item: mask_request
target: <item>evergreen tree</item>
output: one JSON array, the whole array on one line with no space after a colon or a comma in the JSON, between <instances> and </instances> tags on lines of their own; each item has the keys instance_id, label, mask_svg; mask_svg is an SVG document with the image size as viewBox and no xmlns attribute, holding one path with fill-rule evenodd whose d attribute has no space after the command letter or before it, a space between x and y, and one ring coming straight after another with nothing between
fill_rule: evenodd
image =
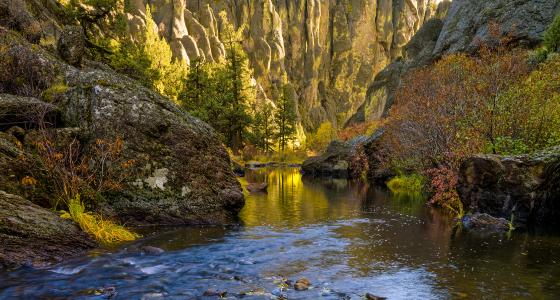
<instances>
[{"instance_id":1,"label":"evergreen tree","mask_svg":"<svg viewBox=\"0 0 560 300\"><path fill-rule=\"evenodd\" d=\"M295 104L293 100L292 94L289 89L287 85L284 85L281 93L279 98L277 102L277 107L275 115L275 122L277 126L278 130L277 134L280 151L284 151L288 144L293 138L296 132L296 125L297 117L295 108Z\"/></svg>"},{"instance_id":2,"label":"evergreen tree","mask_svg":"<svg viewBox=\"0 0 560 300\"><path fill-rule=\"evenodd\" d=\"M251 122L251 117L248 112L249 105L255 101L256 96L256 92L252 82L252 71L249 66L249 60L241 45L243 27L235 30L233 26L227 19L226 13L224 11L220 13L222 27L221 38L226 48L226 52L225 69L217 74L218 81L223 91L221 94L222 98L223 117L220 121L220 131L224 133L226 144L236 152L242 148L243 140L246 135L247 129Z\"/></svg>"},{"instance_id":3,"label":"evergreen tree","mask_svg":"<svg viewBox=\"0 0 560 300\"><path fill-rule=\"evenodd\" d=\"M252 141L255 146L260 150L266 152L270 152L273 150L275 131L275 123L273 117L274 110L273 106L269 103L262 103L254 108L254 115L253 122L251 127L252 131Z\"/></svg>"},{"instance_id":4,"label":"evergreen tree","mask_svg":"<svg viewBox=\"0 0 560 300\"><path fill-rule=\"evenodd\" d=\"M200 57L191 61L190 68L184 84L185 85L179 99L182 106L194 116L210 123L211 119L209 112L214 110L211 107L215 102L214 90L215 86L211 72L212 68L211 64L203 61Z\"/></svg>"},{"instance_id":5,"label":"evergreen tree","mask_svg":"<svg viewBox=\"0 0 560 300\"><path fill-rule=\"evenodd\" d=\"M185 61L174 60L171 48L165 39L159 36L156 25L151 14L150 6L147 4L145 22L146 28L142 35L137 41L133 41L129 38L123 38L119 46L119 50L110 57L110 64L117 70L123 72L140 81L145 85L153 88L161 94L168 97L173 100L176 101L183 88L184 80L187 76L188 68Z\"/></svg>"}]
</instances>

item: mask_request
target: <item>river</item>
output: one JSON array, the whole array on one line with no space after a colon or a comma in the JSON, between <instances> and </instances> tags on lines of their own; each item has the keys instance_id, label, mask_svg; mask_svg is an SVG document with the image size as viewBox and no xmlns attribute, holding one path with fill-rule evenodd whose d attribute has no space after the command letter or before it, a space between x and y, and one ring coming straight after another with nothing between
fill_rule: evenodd
<instances>
[{"instance_id":1,"label":"river","mask_svg":"<svg viewBox=\"0 0 560 300\"><path fill-rule=\"evenodd\" d=\"M86 256L44 269L23 268L0 275L0 299L217 299L202 296L209 289L222 293L225 299L364 299L365 293L395 299L560 299L560 236L552 234L521 233L505 234L480 234L455 229L453 219L440 211L426 206L425 199L417 195L395 195L382 188L344 180L303 178L296 168L250 170L241 180L244 185L248 182L269 182L268 194L246 194L247 204L240 213L240 226L175 228L144 231L144 238L137 242L112 249L99 249ZM305 277L313 284L309 290L299 292L287 287L286 280L294 281ZM137 249L145 244L166 250L162 255L142 255Z\"/></svg>"}]
</instances>

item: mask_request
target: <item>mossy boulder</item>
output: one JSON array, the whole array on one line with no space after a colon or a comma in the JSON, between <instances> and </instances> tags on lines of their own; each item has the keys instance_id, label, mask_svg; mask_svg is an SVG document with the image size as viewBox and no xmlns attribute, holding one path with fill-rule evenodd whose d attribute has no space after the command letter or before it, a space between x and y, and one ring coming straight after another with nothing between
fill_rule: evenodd
<instances>
[{"instance_id":1,"label":"mossy boulder","mask_svg":"<svg viewBox=\"0 0 560 300\"><path fill-rule=\"evenodd\" d=\"M229 156L215 132L210 126L181 110L171 101L125 76L119 74L100 63L84 61L80 70L41 48L31 44L16 33L4 29L0 31L0 41L4 43L6 59L16 60L21 52L32 61L42 61L34 66L34 74L56 71L56 78L33 93L40 96L51 86L59 81L64 82L65 88L60 90L49 105L37 98L28 98L23 85L4 91L13 94L1 96L23 107L32 102L36 108L44 107L56 112L57 121L48 125L58 132L71 134L81 142L84 152L91 151L97 140L111 141L120 138L124 145L123 155L125 159L134 161L132 175L125 179L125 186L117 191L104 194L95 208L106 216L115 218L128 224L150 225L157 224L173 225L188 224L221 224L235 222L237 214L244 204L242 190L232 171ZM33 126L26 126L27 132L22 146L24 150L33 143ZM22 189L13 186L24 174L13 172L14 180L6 187L0 186L4 190L17 191ZM19 166L15 153L6 158L10 165ZM7 80L0 82L0 87L10 85Z\"/></svg>"},{"instance_id":2,"label":"mossy boulder","mask_svg":"<svg viewBox=\"0 0 560 300\"><path fill-rule=\"evenodd\" d=\"M45 209L23 198L0 190L0 246L0 267L13 267L24 265L39 267L58 262L73 256L81 255L88 250L98 246L93 240L71 221L60 218L55 212Z\"/></svg>"}]
</instances>

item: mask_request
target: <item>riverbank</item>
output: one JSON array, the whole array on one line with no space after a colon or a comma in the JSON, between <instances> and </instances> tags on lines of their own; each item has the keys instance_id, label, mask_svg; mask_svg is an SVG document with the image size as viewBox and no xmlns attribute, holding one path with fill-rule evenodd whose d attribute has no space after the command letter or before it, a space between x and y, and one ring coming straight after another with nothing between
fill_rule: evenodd
<instances>
[{"instance_id":1,"label":"riverbank","mask_svg":"<svg viewBox=\"0 0 560 300\"><path fill-rule=\"evenodd\" d=\"M368 293L393 299L423 299L529 297L557 298L560 294L560 286L553 284L560 267L555 258L560 256L560 238L555 235L515 233L509 238L504 234L485 235L472 232L453 230L454 219L437 209L426 207L425 200L391 193L385 189L341 179L303 177L297 168L272 168L249 171L242 180L270 185L268 194L248 194L245 206L240 214L241 224L235 227L210 226L206 227L171 228L163 231L143 232L144 238L123 248L100 251L45 269L24 268L8 273L0 273L0 298L32 298L51 297L94 298L113 291L126 298L200 298L210 290L226 294L231 299L254 298L337 299L344 297L354 300L361 299ZM136 251L144 246L155 246L166 251L155 256ZM311 284L309 290L299 291L294 289L295 280L307 278Z\"/></svg>"}]
</instances>

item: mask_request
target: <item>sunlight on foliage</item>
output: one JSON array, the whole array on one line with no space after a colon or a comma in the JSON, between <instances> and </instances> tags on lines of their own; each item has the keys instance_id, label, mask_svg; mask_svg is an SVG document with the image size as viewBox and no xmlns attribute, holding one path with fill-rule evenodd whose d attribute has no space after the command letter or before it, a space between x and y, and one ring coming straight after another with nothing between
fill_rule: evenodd
<instances>
[{"instance_id":1,"label":"sunlight on foliage","mask_svg":"<svg viewBox=\"0 0 560 300\"><path fill-rule=\"evenodd\" d=\"M77 223L83 231L89 234L102 244L108 245L121 242L132 241L138 238L139 235L130 231L124 227L109 220L105 220L101 217L85 211L85 206L81 200L78 193L68 204L68 212L64 212L61 216L63 218L70 219Z\"/></svg>"},{"instance_id":2,"label":"sunlight on foliage","mask_svg":"<svg viewBox=\"0 0 560 300\"><path fill-rule=\"evenodd\" d=\"M308 149L316 152L320 152L324 151L332 140L336 138L336 131L331 122L323 122L320 126L315 133L310 133L307 138L307 147Z\"/></svg>"},{"instance_id":3,"label":"sunlight on foliage","mask_svg":"<svg viewBox=\"0 0 560 300\"><path fill-rule=\"evenodd\" d=\"M397 193L416 194L420 194L424 192L425 182L426 184L426 179L424 176L417 174L412 174L410 175L399 175L391 179L387 182L387 186L392 192Z\"/></svg>"}]
</instances>

